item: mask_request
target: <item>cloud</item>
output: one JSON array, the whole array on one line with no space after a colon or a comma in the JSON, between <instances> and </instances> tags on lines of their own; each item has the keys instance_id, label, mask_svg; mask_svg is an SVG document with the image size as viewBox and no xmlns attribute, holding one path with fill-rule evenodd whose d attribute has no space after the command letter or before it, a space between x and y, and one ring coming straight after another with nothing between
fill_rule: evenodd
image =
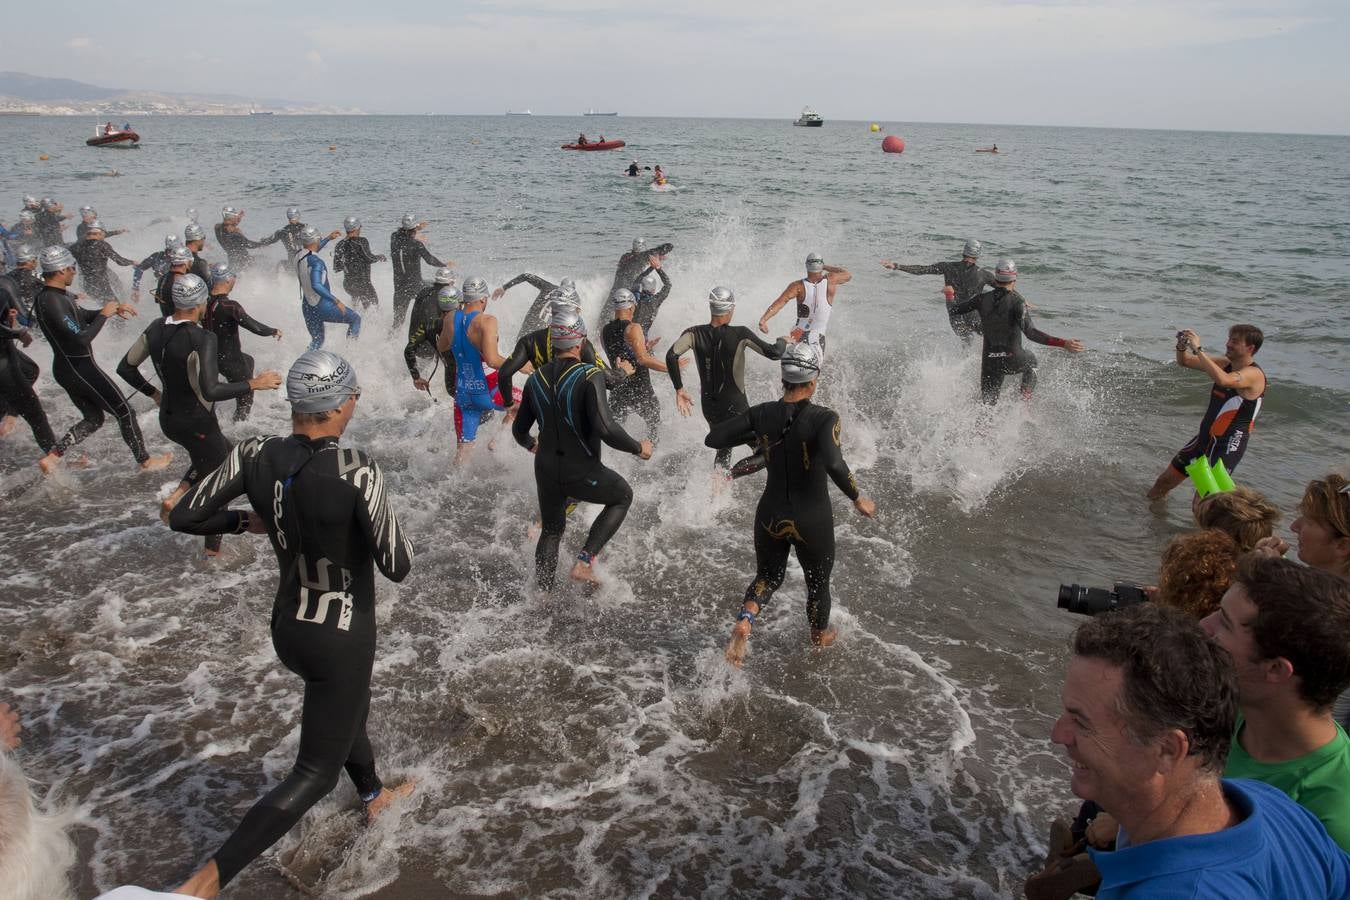
<instances>
[{"instance_id":1,"label":"cloud","mask_svg":"<svg viewBox=\"0 0 1350 900\"><path fill-rule=\"evenodd\" d=\"M91 40L87 37L83 36L76 36L66 42L66 47L70 49L80 50L89 48L92 44Z\"/></svg>"}]
</instances>

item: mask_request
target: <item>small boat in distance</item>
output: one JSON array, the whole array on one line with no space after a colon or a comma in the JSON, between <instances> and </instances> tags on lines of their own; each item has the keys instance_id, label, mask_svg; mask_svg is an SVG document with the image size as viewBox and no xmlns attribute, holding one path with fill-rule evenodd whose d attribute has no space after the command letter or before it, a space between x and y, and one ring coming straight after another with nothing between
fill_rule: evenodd
<instances>
[{"instance_id":1,"label":"small boat in distance","mask_svg":"<svg viewBox=\"0 0 1350 900\"><path fill-rule=\"evenodd\" d=\"M592 108L587 110L583 115L586 116L607 116L611 117L619 115L617 112L606 112L598 111Z\"/></svg>"},{"instance_id":2,"label":"small boat in distance","mask_svg":"<svg viewBox=\"0 0 1350 900\"><path fill-rule=\"evenodd\" d=\"M808 106L803 108L802 114L797 120L792 123L796 126L813 127L823 127L823 118Z\"/></svg>"},{"instance_id":3,"label":"small boat in distance","mask_svg":"<svg viewBox=\"0 0 1350 900\"><path fill-rule=\"evenodd\" d=\"M251 105L249 115L252 116L270 116L274 115L273 111L263 110L258 110Z\"/></svg>"},{"instance_id":4,"label":"small boat in distance","mask_svg":"<svg viewBox=\"0 0 1350 900\"><path fill-rule=\"evenodd\" d=\"M505 114L507 116L532 116L533 114L531 110L527 108L525 111L517 111L507 110Z\"/></svg>"},{"instance_id":5,"label":"small boat in distance","mask_svg":"<svg viewBox=\"0 0 1350 900\"><path fill-rule=\"evenodd\" d=\"M118 129L110 123L104 125L95 125L95 136L86 140L86 145L93 147L105 147L134 148L139 146L139 134L129 128Z\"/></svg>"}]
</instances>

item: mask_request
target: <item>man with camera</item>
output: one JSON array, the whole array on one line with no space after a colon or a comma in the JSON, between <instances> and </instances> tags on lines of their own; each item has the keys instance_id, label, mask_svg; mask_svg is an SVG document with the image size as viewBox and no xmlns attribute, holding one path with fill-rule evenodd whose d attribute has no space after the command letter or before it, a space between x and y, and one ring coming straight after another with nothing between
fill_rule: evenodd
<instances>
[{"instance_id":1,"label":"man with camera","mask_svg":"<svg viewBox=\"0 0 1350 900\"><path fill-rule=\"evenodd\" d=\"M1333 717L1332 708L1337 696L1350 685L1350 581L1280 558L1251 554L1241 557L1233 582L1221 601L1220 609L1203 620L1202 626L1233 658L1237 671L1239 711L1224 776L1253 779L1275 786L1315 815L1341 847L1350 851L1350 739Z\"/></svg>"},{"instance_id":2,"label":"man with camera","mask_svg":"<svg viewBox=\"0 0 1350 900\"><path fill-rule=\"evenodd\" d=\"M1077 630L1063 690L1063 711L1052 728L1051 741L1064 747L1072 765L1072 791L1081 798L1095 801L1120 824L1115 852L1088 851L1102 878L1096 897L1337 898L1350 895L1350 857L1329 837L1319 820L1276 788L1258 782L1220 778L1229 754L1237 711L1237 683L1230 655L1183 613L1146 602L1088 621Z\"/></svg>"},{"instance_id":3,"label":"man with camera","mask_svg":"<svg viewBox=\"0 0 1350 900\"><path fill-rule=\"evenodd\" d=\"M1253 360L1263 341L1263 332L1256 325L1238 324L1231 327L1223 356L1204 354L1199 335L1188 329L1177 332L1176 365L1202 371L1214 381L1210 402L1201 422L1198 434L1182 448L1158 477L1147 495L1150 501L1160 500L1187 478L1184 467L1203 455L1212 466L1222 459L1228 472L1232 474L1245 452L1254 422L1260 410L1267 383L1265 373Z\"/></svg>"}]
</instances>

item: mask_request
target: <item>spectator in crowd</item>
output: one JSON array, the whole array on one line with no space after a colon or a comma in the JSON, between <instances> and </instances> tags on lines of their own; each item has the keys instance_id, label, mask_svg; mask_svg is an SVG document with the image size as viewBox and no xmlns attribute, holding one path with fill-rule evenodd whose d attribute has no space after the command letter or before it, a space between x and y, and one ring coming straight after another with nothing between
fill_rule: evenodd
<instances>
[{"instance_id":1,"label":"spectator in crowd","mask_svg":"<svg viewBox=\"0 0 1350 900\"><path fill-rule=\"evenodd\" d=\"M1298 506L1299 516L1290 527L1298 539L1297 554L1299 559L1309 566L1333 573L1343 578L1350 578L1350 482L1345 477L1333 473L1324 478L1310 481ZM1290 548L1287 542L1277 537L1268 537L1257 543L1257 549L1270 555L1283 556Z\"/></svg>"},{"instance_id":2,"label":"spectator in crowd","mask_svg":"<svg viewBox=\"0 0 1350 900\"><path fill-rule=\"evenodd\" d=\"M1204 618L1203 627L1233 658L1237 674L1240 709L1224 775L1233 778L1250 778L1273 785L1313 813L1342 848L1350 849L1350 740L1331 712L1338 695L1350 686L1350 582L1336 575L1280 558L1253 553L1243 556L1219 610Z\"/></svg>"},{"instance_id":3,"label":"spectator in crowd","mask_svg":"<svg viewBox=\"0 0 1350 900\"><path fill-rule=\"evenodd\" d=\"M1196 523L1201 529L1216 528L1229 534L1237 543L1242 553L1254 549L1258 541L1271 536L1282 516L1278 508L1257 491L1240 485L1232 491L1218 492L1197 500L1193 512Z\"/></svg>"},{"instance_id":4,"label":"spectator in crowd","mask_svg":"<svg viewBox=\"0 0 1350 900\"><path fill-rule=\"evenodd\" d=\"M1213 528L1177 535L1163 551L1159 583L1152 601L1178 609L1198 620L1217 610L1221 599L1229 586L1241 552L1237 543L1224 531Z\"/></svg>"},{"instance_id":5,"label":"spectator in crowd","mask_svg":"<svg viewBox=\"0 0 1350 900\"><path fill-rule=\"evenodd\" d=\"M1072 764L1072 792L1097 803L1120 824L1115 852L1088 851L1103 879L1096 895L1101 900L1135 897L1242 898L1340 898L1350 895L1350 856L1338 847L1315 816L1272 787L1254 781L1221 779L1236 722L1237 682L1231 656L1185 614L1152 603L1089 619L1076 633L1063 691L1063 711L1050 732L1052 741L1064 747Z\"/></svg>"}]
</instances>

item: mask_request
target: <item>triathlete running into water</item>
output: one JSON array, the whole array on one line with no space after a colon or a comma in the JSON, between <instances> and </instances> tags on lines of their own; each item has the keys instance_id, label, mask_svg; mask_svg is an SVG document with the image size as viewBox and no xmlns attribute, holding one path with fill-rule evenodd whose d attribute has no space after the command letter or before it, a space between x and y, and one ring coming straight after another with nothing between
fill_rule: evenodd
<instances>
[{"instance_id":1,"label":"triathlete running into water","mask_svg":"<svg viewBox=\"0 0 1350 900\"><path fill-rule=\"evenodd\" d=\"M650 331L662 305L671 293L671 281L664 269L660 257L655 257L648 267L640 273L630 290L637 300L637 306L634 319L646 333ZM613 307L612 297L607 305Z\"/></svg>"},{"instance_id":2,"label":"triathlete running into water","mask_svg":"<svg viewBox=\"0 0 1350 900\"><path fill-rule=\"evenodd\" d=\"M368 240L361 236L362 221L354 216L348 216L343 223L345 237L336 244L333 253L334 270L344 274L343 286L347 293L365 309L379 305L378 295L371 281L370 268L373 263L387 261L388 257L371 252Z\"/></svg>"},{"instance_id":3,"label":"triathlete running into water","mask_svg":"<svg viewBox=\"0 0 1350 900\"><path fill-rule=\"evenodd\" d=\"M295 268L301 289L302 310L305 326L311 337L310 350L321 348L325 340L325 323L347 324L348 338L358 339L361 326L361 315L341 302L332 292L328 280L326 262L317 254L330 241L339 235L336 230L326 237L321 237L315 229L306 227L298 239L301 249L295 259Z\"/></svg>"},{"instance_id":4,"label":"triathlete running into water","mask_svg":"<svg viewBox=\"0 0 1350 900\"><path fill-rule=\"evenodd\" d=\"M498 370L498 384L509 385L515 374L524 370L536 371L554 358L551 328L545 327L527 334L518 340L511 354ZM612 390L635 370L627 361L621 361L616 368L606 368L589 340L583 340L580 352L581 361L602 369L608 387ZM569 292L561 287L548 295L551 316L564 309L570 309L580 314L581 310L580 301L574 290ZM503 400L508 407L512 404L512 394L503 394Z\"/></svg>"},{"instance_id":5,"label":"triathlete running into water","mask_svg":"<svg viewBox=\"0 0 1350 900\"><path fill-rule=\"evenodd\" d=\"M726 652L727 660L738 667L743 663L753 623L785 577L789 552L794 549L805 576L811 643L826 647L835 641L835 631L828 626L831 609L830 580L835 554L834 519L828 491L827 477L851 500L858 512L869 518L875 515L875 503L860 494L856 481L840 451L840 419L833 410L810 404L820 373L819 357L809 344L799 343L787 347L780 362L784 393L782 400L758 405L713 427L704 443L716 450L754 442L767 457L767 480L754 516L754 543L758 573L745 592L742 607Z\"/></svg>"},{"instance_id":6,"label":"triathlete running into water","mask_svg":"<svg viewBox=\"0 0 1350 900\"><path fill-rule=\"evenodd\" d=\"M693 400L683 385L683 375L677 362L682 354L692 349L700 380L702 413L709 426L714 426L744 413L750 408L744 385L744 351L749 349L771 360L779 360L787 346L783 337L771 344L761 339L748 327L730 325L735 308L735 295L728 287L713 287L709 295L710 323L687 328L666 353L666 367L676 391L677 410L684 416L691 415ZM724 470L729 470L732 450L728 447L716 451L714 466Z\"/></svg>"},{"instance_id":7,"label":"triathlete running into water","mask_svg":"<svg viewBox=\"0 0 1350 900\"><path fill-rule=\"evenodd\" d=\"M528 333L543 328L547 328L551 315L549 295L555 290L565 285L575 291L575 283L569 278L564 278L561 284L555 284L531 273L521 273L493 291L492 300L498 300L510 289L522 283L528 283L537 290L537 295L523 319L519 328L516 339L518 341Z\"/></svg>"},{"instance_id":8,"label":"triathlete running into water","mask_svg":"<svg viewBox=\"0 0 1350 900\"><path fill-rule=\"evenodd\" d=\"M107 266L110 261L124 267L135 267L135 261L124 257L117 253L106 240L106 231L100 221L94 220L87 225L83 238L70 245L70 251L77 261L86 294L93 300L100 302L119 299Z\"/></svg>"},{"instance_id":9,"label":"triathlete running into water","mask_svg":"<svg viewBox=\"0 0 1350 900\"><path fill-rule=\"evenodd\" d=\"M457 439L456 464L462 463L470 453L480 425L489 418L494 411L506 409L494 379L490 379L484 368L484 363L496 371L507 361L498 350L498 324L495 316L484 312L490 293L486 281L478 276L466 279L460 291L459 309L445 313L440 335L436 338L436 350L441 353L452 351L455 359L455 424ZM502 385L508 393L511 385L507 382Z\"/></svg>"},{"instance_id":10,"label":"triathlete running into water","mask_svg":"<svg viewBox=\"0 0 1350 900\"><path fill-rule=\"evenodd\" d=\"M281 340L282 331L263 324L249 316L240 303L231 299L229 295L236 282L236 274L226 263L216 263L211 268L210 294L201 325L216 336L218 351L218 365L220 374L229 381L248 381L254 377L254 358L241 350L240 329L244 329L256 335ZM235 422L245 421L250 414L254 397L250 391L236 400L233 418Z\"/></svg>"},{"instance_id":11,"label":"triathlete running into water","mask_svg":"<svg viewBox=\"0 0 1350 900\"><path fill-rule=\"evenodd\" d=\"M459 309L461 295L458 288L448 284L440 287L436 296L437 312L421 320L411 320L412 331L404 351L404 359L416 389L430 393L429 380L421 375L418 365L419 358L435 359L439 356L439 363L443 369L444 386L448 396L454 399L456 392L456 362L453 348L437 353L437 344L448 314Z\"/></svg>"},{"instance_id":12,"label":"triathlete running into water","mask_svg":"<svg viewBox=\"0 0 1350 900\"><path fill-rule=\"evenodd\" d=\"M438 267L453 267L453 262L442 262L429 251L421 232L429 223L408 212L401 217L399 227L391 233L390 243L394 285L394 328L401 327L413 298L423 289L422 262Z\"/></svg>"},{"instance_id":13,"label":"triathlete running into water","mask_svg":"<svg viewBox=\"0 0 1350 900\"><path fill-rule=\"evenodd\" d=\"M804 279L790 283L768 308L758 323L761 333L769 333L769 321L790 301L796 301L796 323L790 335L791 341L807 343L814 348L823 365L826 343L826 331L834 303L837 288L851 280L851 274L841 267L826 265L818 253L809 253L806 259L806 273Z\"/></svg>"},{"instance_id":14,"label":"triathlete running into water","mask_svg":"<svg viewBox=\"0 0 1350 900\"><path fill-rule=\"evenodd\" d=\"M886 259L880 263L886 268L914 275L942 275L945 286L952 288L951 300L959 304L975 297L987 287L996 287L993 273L978 266L977 261L982 249L981 241L970 239L965 241L960 262L945 261L927 265L898 264ZM962 315L952 314L948 305L949 322L952 329L968 345L979 332L981 327L979 313L973 310Z\"/></svg>"},{"instance_id":15,"label":"triathlete running into water","mask_svg":"<svg viewBox=\"0 0 1350 900\"><path fill-rule=\"evenodd\" d=\"M224 463L231 445L221 431L214 411L214 402L246 396L255 390L274 390L282 383L279 373L269 370L250 380L220 382L217 367L218 349L215 334L199 326L209 297L207 285L190 272L176 280L173 290L174 315L166 319L156 319L137 339L117 367L117 374L135 389L154 400L159 408L159 422L164 435L187 450L191 464L177 487L161 505L161 515L166 521L174 506L192 485ZM149 358L163 387L162 393L143 377L137 368ZM206 536L206 551L209 556L218 553L221 545L220 534Z\"/></svg>"},{"instance_id":16,"label":"triathlete running into water","mask_svg":"<svg viewBox=\"0 0 1350 900\"><path fill-rule=\"evenodd\" d=\"M999 259L994 274L997 287L961 303L952 303L951 314L958 315L974 310L979 312L983 337L981 372L981 400L990 406L997 402L1005 376L1021 374L1021 393L1024 400L1029 400L1035 387L1037 357L1022 346L1022 335L1037 343L1077 353L1085 349L1081 341L1050 336L1033 326L1025 299L1015 289L1018 272L1012 259Z\"/></svg>"},{"instance_id":17,"label":"triathlete running into water","mask_svg":"<svg viewBox=\"0 0 1350 900\"><path fill-rule=\"evenodd\" d=\"M1194 331L1184 330L1177 335L1176 364L1203 372L1214 381L1209 403L1196 436L1182 448L1158 477L1146 496L1153 501L1160 500L1186 479L1185 466L1200 457L1204 457L1213 465L1222 459L1228 472L1234 471L1244 455L1256 419L1262 406L1267 381L1264 371L1253 359L1263 342L1263 332L1255 325L1240 324L1230 327L1224 355L1205 354L1199 337Z\"/></svg>"},{"instance_id":18,"label":"triathlete running into water","mask_svg":"<svg viewBox=\"0 0 1350 900\"><path fill-rule=\"evenodd\" d=\"M617 264L614 279L607 296L612 297L614 291L620 288L634 290L634 285L648 268L660 266L662 260L674 250L674 243L665 243L649 249L644 238L636 238L632 243L631 250L623 254ZM612 320L613 308L607 300L601 312L601 324ZM640 324L643 317L639 316Z\"/></svg>"},{"instance_id":19,"label":"triathlete running into water","mask_svg":"<svg viewBox=\"0 0 1350 900\"><path fill-rule=\"evenodd\" d=\"M649 441L656 442L660 423L660 405L651 382L650 371L667 372L667 364L650 353L658 339L648 340L645 331L634 319L638 302L631 291L621 289L611 298L615 311L615 319L606 325L601 332L602 346L613 367L625 360L636 371L612 390L610 398L612 412L619 421L630 412L636 412L647 425ZM678 360L674 367L681 367Z\"/></svg>"},{"instance_id":20,"label":"triathlete running into water","mask_svg":"<svg viewBox=\"0 0 1350 900\"><path fill-rule=\"evenodd\" d=\"M139 288L144 275L147 270L153 274L156 285L152 290L152 295L157 301L158 291L158 281L169 271L171 264L170 255L175 247L183 246L181 237L175 234L165 236L163 250L152 253L136 265L133 270L132 281L132 302L139 302L141 292Z\"/></svg>"},{"instance_id":21,"label":"triathlete running into water","mask_svg":"<svg viewBox=\"0 0 1350 900\"><path fill-rule=\"evenodd\" d=\"M205 231L200 224L193 221L184 228L184 246L193 253L193 260L188 271L198 276L204 283L209 281L209 263L203 255L205 243Z\"/></svg>"},{"instance_id":22,"label":"triathlete running into water","mask_svg":"<svg viewBox=\"0 0 1350 900\"><path fill-rule=\"evenodd\" d=\"M295 362L286 378L287 397L292 407L292 436L251 438L236 444L225 463L190 490L173 510L169 523L174 530L197 535L267 533L278 561L279 579L271 616L272 641L282 664L305 680L297 761L285 779L252 807L211 860L176 890L195 897L213 897L244 868L288 832L310 808L332 791L345 767L371 819L413 788L411 782L386 791L377 772L367 726L376 635L374 568L396 583L410 572L414 548L395 515L381 468L364 452L338 446L361 394L355 372L345 360L327 351L308 351ZM230 510L227 504L246 494L252 511Z\"/></svg>"},{"instance_id":23,"label":"triathlete running into water","mask_svg":"<svg viewBox=\"0 0 1350 900\"><path fill-rule=\"evenodd\" d=\"M241 230L244 211L228 205L222 208L222 221L214 225L214 233L219 244L226 253L230 269L237 275L241 274L251 266L252 260L249 250L263 248L277 239L275 234L270 240L254 241L246 237Z\"/></svg>"},{"instance_id":24,"label":"triathlete running into water","mask_svg":"<svg viewBox=\"0 0 1350 900\"><path fill-rule=\"evenodd\" d=\"M79 211L81 220L76 227L76 242L84 240L91 226L97 221L101 221L96 210L91 206L82 206ZM126 233L127 229L108 229L104 228L104 237L108 238Z\"/></svg>"},{"instance_id":25,"label":"triathlete running into water","mask_svg":"<svg viewBox=\"0 0 1350 900\"><path fill-rule=\"evenodd\" d=\"M515 441L535 455L534 466L542 527L536 550L536 577L540 590L551 590L555 583L560 540L565 529L569 499L605 505L593 523L584 545L569 573L571 579L596 584L593 562L623 522L632 500L632 491L625 479L601 463L601 442L649 460L652 453L651 441L636 441L614 422L606 400L604 371L580 360L581 348L586 338L585 324L578 310L563 307L554 315L549 329L555 358L535 371L527 382L513 430ZM529 434L536 422L540 426L537 440Z\"/></svg>"},{"instance_id":26,"label":"triathlete running into water","mask_svg":"<svg viewBox=\"0 0 1350 900\"><path fill-rule=\"evenodd\" d=\"M63 449L59 446L33 385L39 375L39 366L15 344L27 347L34 341L26 325L20 325L22 304L17 287L9 276L0 276L0 418L6 421L0 425L0 434L7 433L12 426L12 416L22 416L28 424L35 440L43 454L38 463L44 473L50 472L60 459Z\"/></svg>"},{"instance_id":27,"label":"triathlete running into water","mask_svg":"<svg viewBox=\"0 0 1350 900\"><path fill-rule=\"evenodd\" d=\"M448 267L442 267L436 270L432 283L425 286L417 293L410 309L408 325L408 341L412 345L415 331L421 329L426 321L432 318L440 319L442 312L438 306L438 297L442 288L455 283L454 271ZM435 358L434 344L417 343L417 356L427 362Z\"/></svg>"},{"instance_id":28,"label":"triathlete running into water","mask_svg":"<svg viewBox=\"0 0 1350 900\"><path fill-rule=\"evenodd\" d=\"M160 276L153 295L161 314L165 317L171 316L173 311L172 300L172 286L177 277L188 273L194 261L194 257L191 250L179 243L166 249L164 261L167 266L166 271Z\"/></svg>"},{"instance_id":29,"label":"triathlete running into water","mask_svg":"<svg viewBox=\"0 0 1350 900\"><path fill-rule=\"evenodd\" d=\"M34 303L34 316L52 349L54 378L67 393L83 417L56 445L62 454L102 427L105 411L116 417L123 439L143 471L163 469L172 461L172 453L153 457L147 452L135 413L119 389L96 363L92 342L112 315L126 319L137 314L133 307L110 300L97 311L80 307L68 289L76 277L76 260L64 246L51 246L41 252L41 262L45 284Z\"/></svg>"}]
</instances>

